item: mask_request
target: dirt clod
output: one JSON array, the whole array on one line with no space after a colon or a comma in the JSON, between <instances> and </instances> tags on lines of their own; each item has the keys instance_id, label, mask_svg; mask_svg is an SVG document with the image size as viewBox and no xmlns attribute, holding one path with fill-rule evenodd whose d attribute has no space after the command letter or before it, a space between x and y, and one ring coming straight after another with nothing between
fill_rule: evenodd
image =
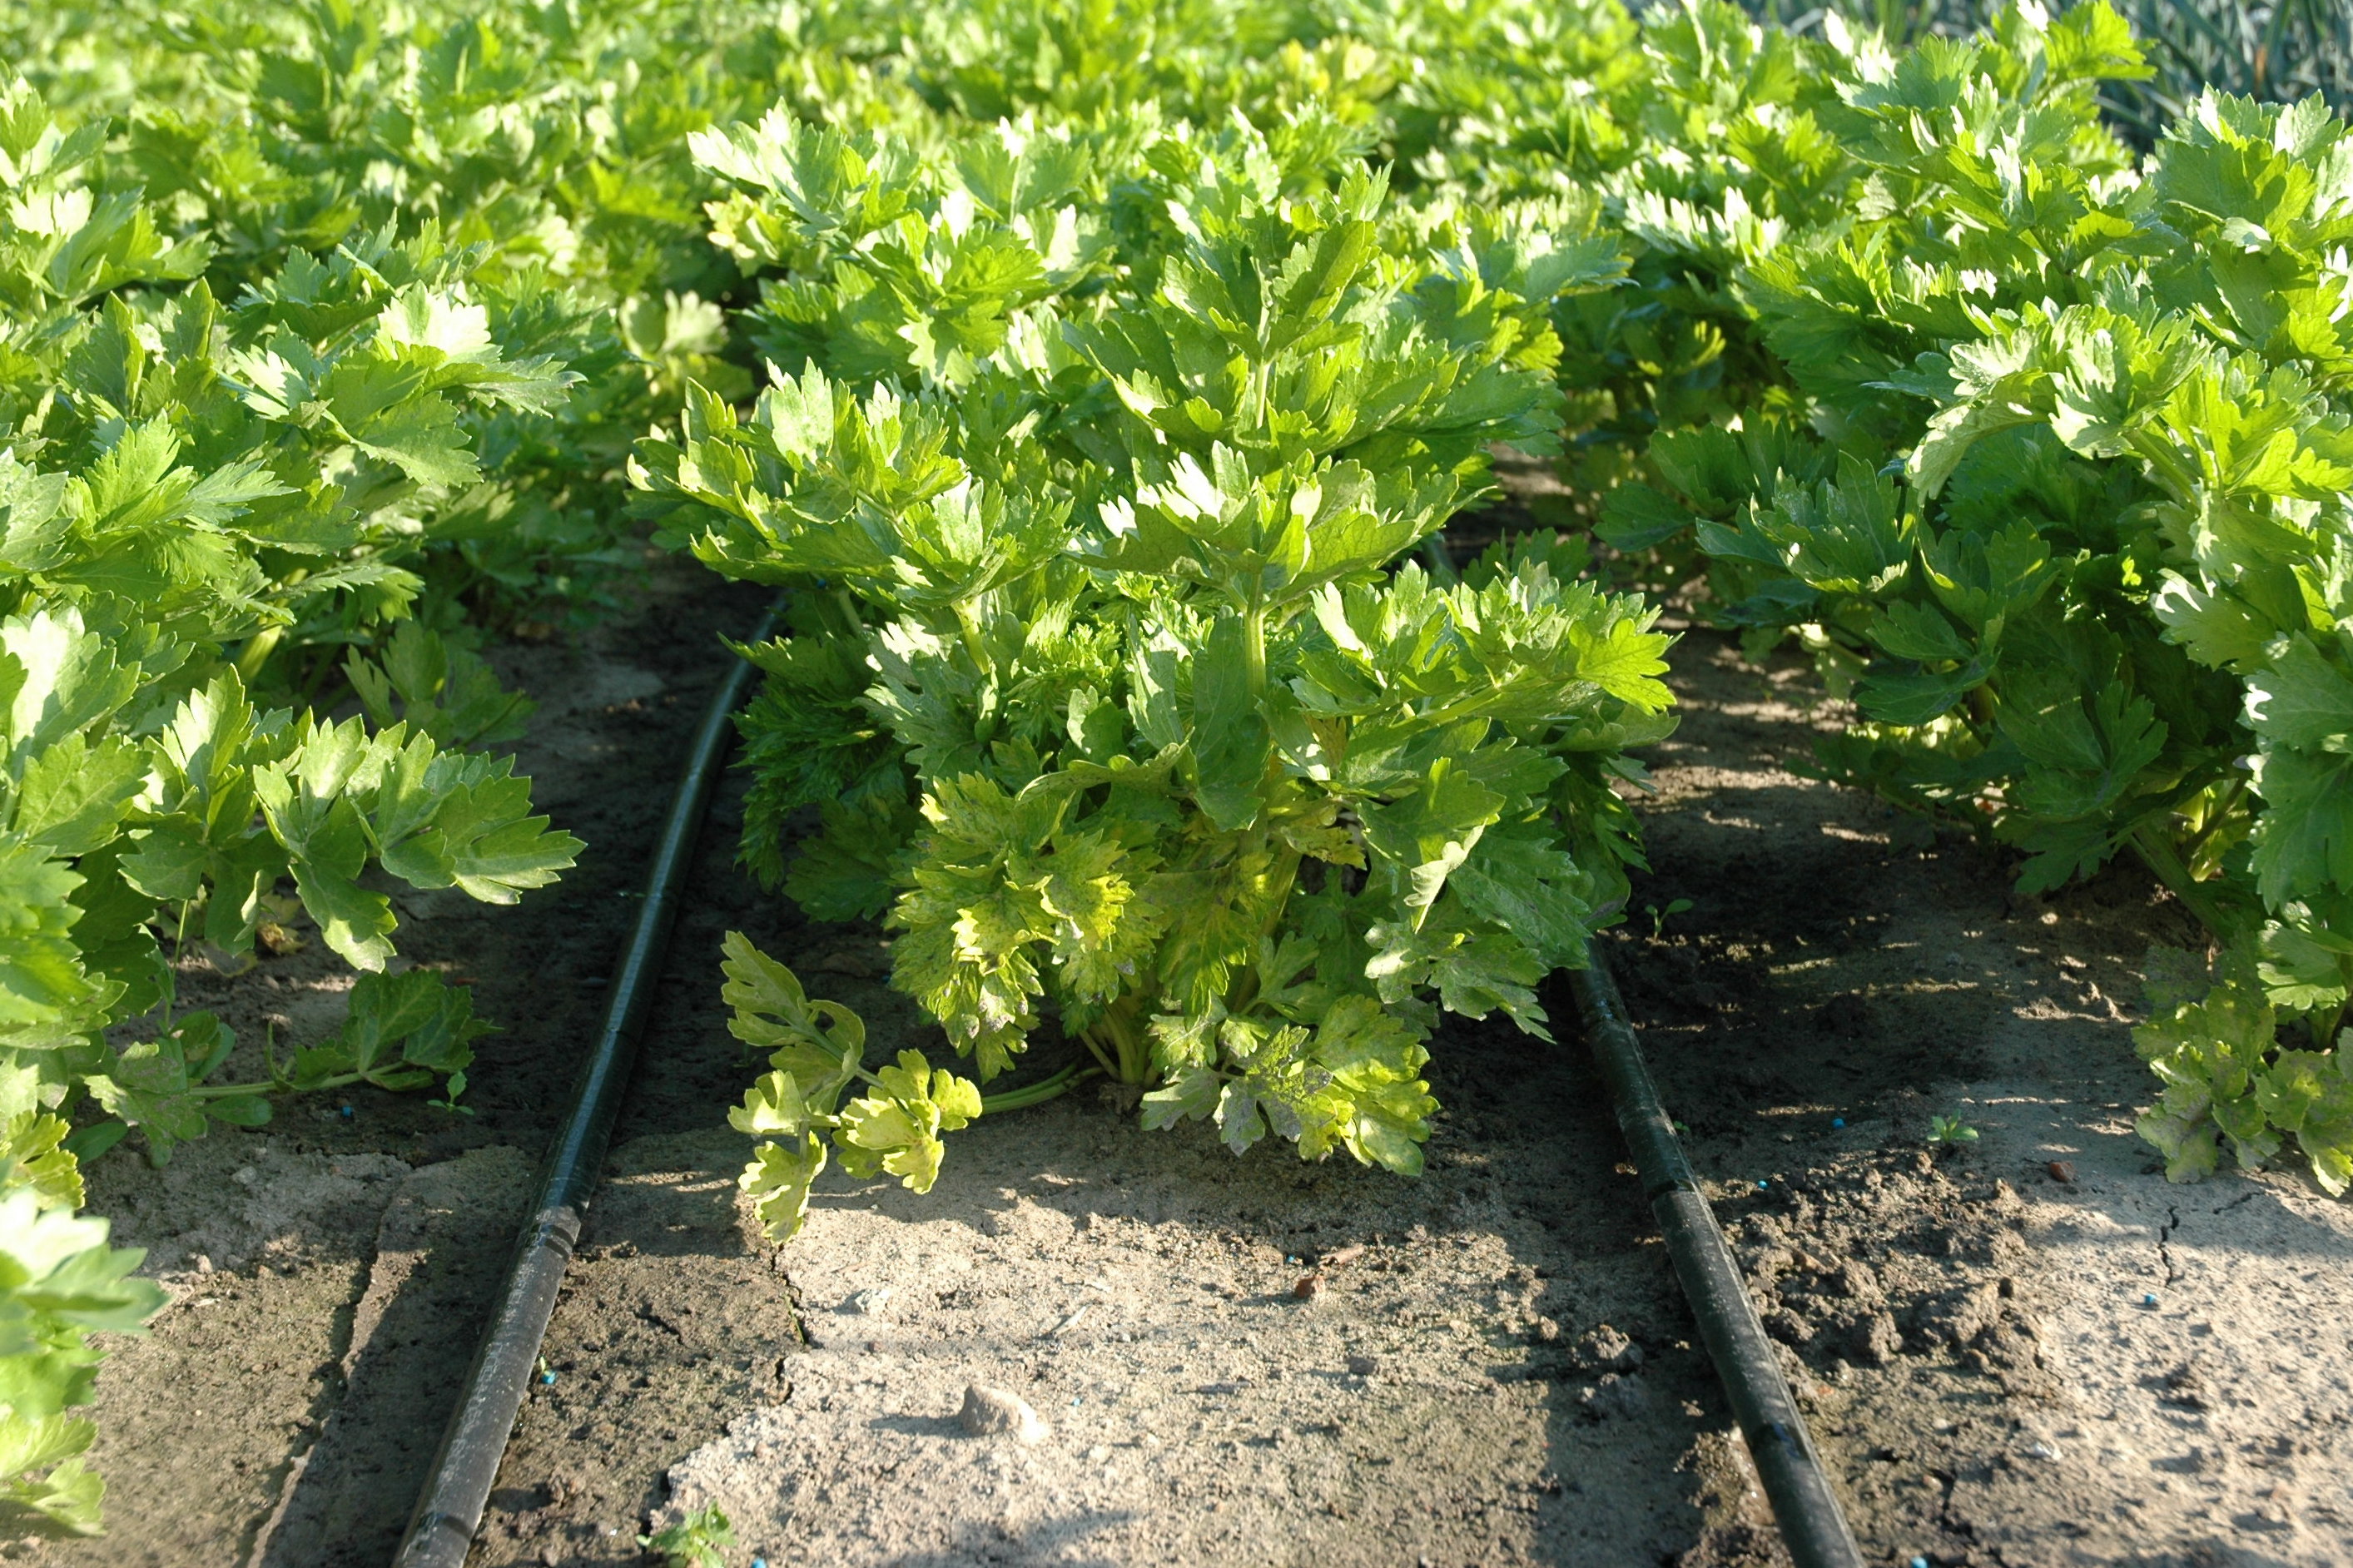
<instances>
[{"instance_id":1,"label":"dirt clod","mask_svg":"<svg viewBox=\"0 0 2353 1568\"><path fill-rule=\"evenodd\" d=\"M1938 1294L1921 1304L1915 1316L1915 1328L1923 1340L1932 1342L1949 1342L1957 1347L1972 1343L1999 1316L2002 1307L1997 1282L1979 1280Z\"/></svg>"},{"instance_id":2,"label":"dirt clod","mask_svg":"<svg viewBox=\"0 0 2353 1568\"><path fill-rule=\"evenodd\" d=\"M1869 1314L1858 1322L1851 1336L1853 1348L1863 1361L1874 1366L1885 1365L1900 1352L1903 1342L1902 1333L1893 1315L1883 1310Z\"/></svg>"},{"instance_id":3,"label":"dirt clod","mask_svg":"<svg viewBox=\"0 0 2353 1568\"><path fill-rule=\"evenodd\" d=\"M1008 1392L978 1384L967 1384L957 1420L965 1431L975 1436L1009 1435L1025 1446L1036 1445L1050 1436L1050 1427L1026 1401Z\"/></svg>"},{"instance_id":4,"label":"dirt clod","mask_svg":"<svg viewBox=\"0 0 2353 1568\"><path fill-rule=\"evenodd\" d=\"M1832 996L1820 1005L1815 1013L1816 1026L1821 1032L1842 1037L1854 1038L1867 1035L1871 1026L1870 1010L1865 998L1858 993L1848 992Z\"/></svg>"},{"instance_id":5,"label":"dirt clod","mask_svg":"<svg viewBox=\"0 0 2353 1568\"><path fill-rule=\"evenodd\" d=\"M1580 1397L1584 1409L1596 1419L1627 1419L1647 1415L1652 1402L1651 1392L1637 1377L1606 1374Z\"/></svg>"},{"instance_id":6,"label":"dirt clod","mask_svg":"<svg viewBox=\"0 0 2353 1568\"><path fill-rule=\"evenodd\" d=\"M1606 1322L1577 1339L1575 1354L1577 1364L1587 1371L1626 1372L1638 1368L1644 1359L1642 1351L1620 1331Z\"/></svg>"}]
</instances>

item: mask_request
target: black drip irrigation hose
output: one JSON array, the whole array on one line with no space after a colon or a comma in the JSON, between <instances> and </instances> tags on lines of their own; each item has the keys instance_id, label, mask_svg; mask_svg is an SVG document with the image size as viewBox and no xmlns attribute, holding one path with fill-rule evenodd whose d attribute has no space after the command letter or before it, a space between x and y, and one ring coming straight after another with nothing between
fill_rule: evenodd
<instances>
[{"instance_id":1,"label":"black drip irrigation hose","mask_svg":"<svg viewBox=\"0 0 2353 1568\"><path fill-rule=\"evenodd\" d=\"M1638 1173L1765 1490L1797 1568L1862 1568L1862 1559L1720 1227L1679 1145L1598 942L1592 942L1587 967L1570 973L1584 1033L1604 1079Z\"/></svg>"},{"instance_id":2,"label":"black drip irrigation hose","mask_svg":"<svg viewBox=\"0 0 2353 1568\"><path fill-rule=\"evenodd\" d=\"M735 660L699 728L652 861L641 911L615 975L603 1025L575 1088L565 1121L545 1160L531 1215L523 1226L496 1312L464 1384L463 1391L394 1562L396 1568L462 1568L495 1479L601 1169L677 915L678 898L729 742L732 717L750 680L751 666ZM767 640L776 619L773 609L752 636L754 644Z\"/></svg>"},{"instance_id":3,"label":"black drip irrigation hose","mask_svg":"<svg viewBox=\"0 0 2353 1568\"><path fill-rule=\"evenodd\" d=\"M653 859L640 914L615 976L606 1016L542 1175L500 1302L395 1559L394 1568L462 1568L485 1508L595 1188L678 910L677 896L693 851L752 668L739 659L730 670L700 726ZM1598 942L1571 980L1588 1042L1599 1066L1637 1169L1797 1568L1862 1568L1862 1558L1721 1231L1673 1135ZM766 641L776 619L772 610L750 640Z\"/></svg>"}]
</instances>

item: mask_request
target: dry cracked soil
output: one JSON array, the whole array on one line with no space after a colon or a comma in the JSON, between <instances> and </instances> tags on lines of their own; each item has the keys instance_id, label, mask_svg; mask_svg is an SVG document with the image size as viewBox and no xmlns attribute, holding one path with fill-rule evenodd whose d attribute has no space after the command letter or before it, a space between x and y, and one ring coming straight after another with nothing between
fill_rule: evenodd
<instances>
[{"instance_id":1,"label":"dry cracked soil","mask_svg":"<svg viewBox=\"0 0 2353 1568\"><path fill-rule=\"evenodd\" d=\"M637 1563L639 1531L717 1502L742 1542L729 1562L871 1563L1762 1564L1784 1560L1580 1045L1450 1023L1430 1069L1442 1113L1422 1180L1220 1148L1202 1129L1146 1135L1111 1097L1082 1093L967 1129L929 1198L829 1175L805 1236L780 1253L747 1228L732 1179L744 1146L723 1123L745 1070L715 998L718 939L741 928L869 1018L880 1045L924 1041L874 930L807 926L731 866L739 779L715 808L609 1167L474 1552L478 1564ZM2128 1040L2147 946L2195 940L2187 918L2125 867L2046 901L2014 897L2005 858L1802 775L1812 733L1847 719L1794 661L1752 666L1713 633L1687 631L1673 658L1683 727L1651 754L1650 860L1611 962L1872 1563L2295 1567L2351 1561L2353 1217L2291 1168L2173 1187L2130 1131L2150 1086ZM387 1563L470 1357L538 1160L598 1012L685 738L724 664L713 636L754 622L757 598L658 565L636 610L579 639L501 649L501 668L543 701L521 755L545 808L591 843L577 873L512 910L404 898L407 953L475 983L492 1020L466 1117L380 1094L290 1101L269 1128L213 1135L158 1171L120 1153L92 1168L92 1199L173 1297L149 1338L112 1342L97 1407L111 1529L103 1541L11 1544L11 1559L57 1564ZM188 989L248 1035L299 1044L335 1026L347 987L313 944L233 979L190 969ZM1033 1411L1027 1431L972 1432L959 1414L976 1385ZM1932 1114L1965 1121L1975 1140L1929 1147Z\"/></svg>"}]
</instances>

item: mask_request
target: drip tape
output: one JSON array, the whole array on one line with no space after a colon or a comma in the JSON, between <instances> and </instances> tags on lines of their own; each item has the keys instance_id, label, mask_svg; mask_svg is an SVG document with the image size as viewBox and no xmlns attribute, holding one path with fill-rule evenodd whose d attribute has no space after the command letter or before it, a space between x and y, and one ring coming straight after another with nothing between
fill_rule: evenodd
<instances>
[{"instance_id":1,"label":"drip tape","mask_svg":"<svg viewBox=\"0 0 2353 1568\"><path fill-rule=\"evenodd\" d=\"M1569 973L1585 1037L1601 1072L1636 1170L1779 1528L1797 1568L1862 1568L1862 1559L1725 1239L1675 1137L1599 943L1588 943L1587 966Z\"/></svg>"},{"instance_id":2,"label":"drip tape","mask_svg":"<svg viewBox=\"0 0 2353 1568\"><path fill-rule=\"evenodd\" d=\"M728 746L733 712L743 700L754 671L740 658L734 661L698 729L652 860L638 917L615 975L602 1026L573 1092L564 1122L549 1152L492 1321L467 1375L460 1398L394 1561L396 1568L463 1568L522 1400L533 1382L544 1334L601 1169L676 921L679 897ZM770 637L776 616L772 608L749 640L755 645Z\"/></svg>"},{"instance_id":3,"label":"drip tape","mask_svg":"<svg viewBox=\"0 0 2353 1568\"><path fill-rule=\"evenodd\" d=\"M396 1557L393 1568L463 1568L522 1402L534 1377L547 1325L596 1187L678 912L678 899L726 752L733 716L751 681L752 667L738 659L716 693L697 732L652 861L638 918L614 978L605 1017L543 1172L496 1309ZM1598 943L1571 979L1587 1039L1607 1084L1639 1175L1797 1568L1862 1568L1862 1558L1720 1229L1680 1148ZM772 609L749 641L765 642L776 619Z\"/></svg>"}]
</instances>

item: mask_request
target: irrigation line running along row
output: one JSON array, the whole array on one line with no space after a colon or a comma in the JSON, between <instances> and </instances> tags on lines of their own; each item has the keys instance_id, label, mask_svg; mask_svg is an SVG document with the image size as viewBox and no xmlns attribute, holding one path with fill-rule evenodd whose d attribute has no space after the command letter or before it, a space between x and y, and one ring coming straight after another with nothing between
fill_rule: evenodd
<instances>
[{"instance_id":1,"label":"irrigation line running along row","mask_svg":"<svg viewBox=\"0 0 2353 1568\"><path fill-rule=\"evenodd\" d=\"M600 1172L678 910L678 900L752 669L738 659L715 694L696 735L652 861L641 911L615 977L603 1025L548 1158L498 1305L395 1560L395 1568L462 1568L496 1477ZM1861 1557L1726 1244L1672 1132L1598 943L1584 968L1570 973L1579 1015L1646 1192L1797 1568L1861 1568ZM772 609L750 640L765 642L776 619Z\"/></svg>"},{"instance_id":2,"label":"irrigation line running along row","mask_svg":"<svg viewBox=\"0 0 2353 1568\"><path fill-rule=\"evenodd\" d=\"M616 974L603 1024L549 1154L491 1322L463 1385L462 1394L395 1560L395 1568L461 1568L480 1521L593 1194L676 920L680 893L731 737L733 712L744 699L753 668L736 659L702 721L652 860L642 908ZM751 637L754 645L768 640L776 616L773 608Z\"/></svg>"},{"instance_id":3,"label":"irrigation line running along row","mask_svg":"<svg viewBox=\"0 0 2353 1568\"><path fill-rule=\"evenodd\" d=\"M1673 1132L1599 943L1590 942L1587 966L1570 974L1584 1034L1609 1091L1617 1119L1683 1289L1797 1568L1862 1568L1862 1560L1731 1252Z\"/></svg>"}]
</instances>

